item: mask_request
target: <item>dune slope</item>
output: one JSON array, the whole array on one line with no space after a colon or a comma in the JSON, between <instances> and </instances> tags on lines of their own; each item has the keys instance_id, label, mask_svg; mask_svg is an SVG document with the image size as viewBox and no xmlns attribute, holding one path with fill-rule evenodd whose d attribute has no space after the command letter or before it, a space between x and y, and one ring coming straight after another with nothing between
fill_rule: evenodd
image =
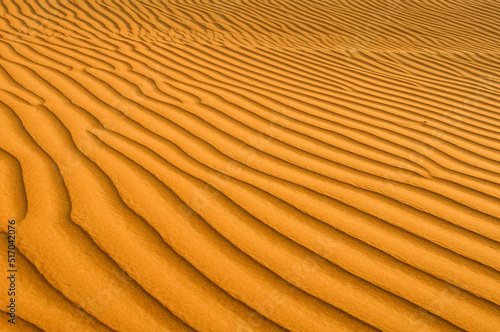
<instances>
[{"instance_id":1,"label":"dune slope","mask_svg":"<svg viewBox=\"0 0 500 332\"><path fill-rule=\"evenodd\" d=\"M0 170L1 260L7 262L8 220L16 220L17 331L85 331L500 331L500 24L500 4L492 0L439 0L433 1L353 0L305 1L292 0L4 0L0 5ZM2 330L13 330L7 320L8 280L2 280Z\"/></svg>"}]
</instances>

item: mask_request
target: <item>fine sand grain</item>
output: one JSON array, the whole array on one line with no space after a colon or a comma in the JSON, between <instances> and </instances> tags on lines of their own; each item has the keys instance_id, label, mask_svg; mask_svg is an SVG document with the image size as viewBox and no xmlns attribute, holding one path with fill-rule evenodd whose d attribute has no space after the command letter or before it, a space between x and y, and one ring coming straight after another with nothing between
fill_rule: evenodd
<instances>
[{"instance_id":1,"label":"fine sand grain","mask_svg":"<svg viewBox=\"0 0 500 332\"><path fill-rule=\"evenodd\" d=\"M9 220L15 220L15 325L9 323L9 279L2 277L0 331L215 331L500 331L500 2L493 0L91 0L4 0L0 2L0 250L1 270L7 274Z\"/></svg>"}]
</instances>

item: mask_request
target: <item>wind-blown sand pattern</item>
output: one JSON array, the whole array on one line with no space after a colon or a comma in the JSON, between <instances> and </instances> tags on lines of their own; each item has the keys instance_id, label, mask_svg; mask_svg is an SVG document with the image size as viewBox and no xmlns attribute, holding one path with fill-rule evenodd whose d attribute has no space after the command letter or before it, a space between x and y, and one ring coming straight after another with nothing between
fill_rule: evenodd
<instances>
[{"instance_id":1,"label":"wind-blown sand pattern","mask_svg":"<svg viewBox=\"0 0 500 332\"><path fill-rule=\"evenodd\" d=\"M7 220L16 220L17 269L16 326L7 322L7 279L1 278L2 331L482 331L500 331L500 3L496 1L324 0L3 0L0 5L0 217L3 235L0 258L7 270Z\"/></svg>"}]
</instances>

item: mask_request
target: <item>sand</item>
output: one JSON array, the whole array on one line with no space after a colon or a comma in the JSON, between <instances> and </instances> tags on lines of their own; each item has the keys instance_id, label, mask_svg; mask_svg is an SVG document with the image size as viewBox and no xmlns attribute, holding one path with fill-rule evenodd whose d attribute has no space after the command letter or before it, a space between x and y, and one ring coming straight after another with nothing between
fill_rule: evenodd
<instances>
[{"instance_id":1,"label":"sand","mask_svg":"<svg viewBox=\"0 0 500 332\"><path fill-rule=\"evenodd\" d=\"M5 0L0 3L0 258L5 276L0 284L1 331L416 331L500 331L500 24L500 3L492 0L368 0ZM11 310L6 306L15 299L15 325ZM9 253L9 241L17 250Z\"/></svg>"}]
</instances>

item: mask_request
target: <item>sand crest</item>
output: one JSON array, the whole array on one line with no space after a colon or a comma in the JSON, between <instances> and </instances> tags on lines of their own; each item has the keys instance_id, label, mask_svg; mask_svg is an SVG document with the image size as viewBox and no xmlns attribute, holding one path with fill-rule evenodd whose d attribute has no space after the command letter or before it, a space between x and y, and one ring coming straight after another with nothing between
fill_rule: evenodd
<instances>
[{"instance_id":1,"label":"sand crest","mask_svg":"<svg viewBox=\"0 0 500 332\"><path fill-rule=\"evenodd\" d=\"M1 331L448 331L500 332L500 56L499 30L500 5L497 1L289 0L4 0L0 5L0 258L6 276L0 284Z\"/></svg>"}]
</instances>

